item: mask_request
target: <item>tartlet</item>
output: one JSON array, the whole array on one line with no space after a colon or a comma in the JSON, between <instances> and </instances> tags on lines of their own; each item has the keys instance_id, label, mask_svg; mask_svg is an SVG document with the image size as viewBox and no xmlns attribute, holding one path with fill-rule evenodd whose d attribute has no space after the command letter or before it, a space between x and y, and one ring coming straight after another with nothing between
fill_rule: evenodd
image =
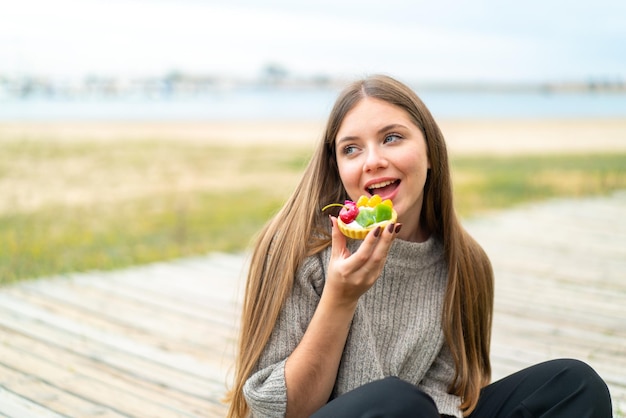
<instances>
[{"instance_id":1,"label":"tartlet","mask_svg":"<svg viewBox=\"0 0 626 418\"><path fill-rule=\"evenodd\" d=\"M342 207L338 217L338 226L341 232L346 236L353 239L361 240L365 238L369 232L378 227L383 227L389 224L397 222L397 214L390 199L383 200L379 195L374 195L370 197L363 195L355 202L347 199L344 204L334 203L328 205L323 208L323 211L330 207L338 206Z\"/></svg>"}]
</instances>

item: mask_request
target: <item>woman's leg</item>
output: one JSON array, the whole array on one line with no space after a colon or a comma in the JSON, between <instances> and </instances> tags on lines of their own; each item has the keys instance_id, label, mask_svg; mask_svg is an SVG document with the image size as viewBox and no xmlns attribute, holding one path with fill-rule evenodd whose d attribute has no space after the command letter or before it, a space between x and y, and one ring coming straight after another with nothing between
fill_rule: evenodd
<instances>
[{"instance_id":1,"label":"woman's leg","mask_svg":"<svg viewBox=\"0 0 626 418\"><path fill-rule=\"evenodd\" d=\"M435 404L431 397L418 389L414 385L394 377L388 377L383 379L366 384L336 398L317 411L311 418L410 418L440 418Z\"/></svg>"},{"instance_id":2,"label":"woman's leg","mask_svg":"<svg viewBox=\"0 0 626 418\"><path fill-rule=\"evenodd\" d=\"M550 418L612 418L612 409L610 395L606 384L593 369L581 361L568 359L559 359L535 365L491 384L483 389L476 408L470 417Z\"/></svg>"}]
</instances>

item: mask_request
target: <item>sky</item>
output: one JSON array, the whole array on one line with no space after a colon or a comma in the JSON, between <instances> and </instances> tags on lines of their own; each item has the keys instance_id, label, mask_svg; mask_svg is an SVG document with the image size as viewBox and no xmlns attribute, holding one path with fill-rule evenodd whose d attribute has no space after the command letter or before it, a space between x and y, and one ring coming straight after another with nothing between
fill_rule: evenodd
<instances>
[{"instance_id":1,"label":"sky","mask_svg":"<svg viewBox=\"0 0 626 418\"><path fill-rule=\"evenodd\" d=\"M90 76L152 77L174 72L231 77L257 77L269 65L280 65L292 75L354 77L380 72L411 80L439 82L560 82L597 80L626 81L626 0L573 1L569 0L527 0L523 2L503 0L384 0L303 0L225 0L0 0L0 76L35 75L59 78L78 78Z\"/></svg>"}]
</instances>

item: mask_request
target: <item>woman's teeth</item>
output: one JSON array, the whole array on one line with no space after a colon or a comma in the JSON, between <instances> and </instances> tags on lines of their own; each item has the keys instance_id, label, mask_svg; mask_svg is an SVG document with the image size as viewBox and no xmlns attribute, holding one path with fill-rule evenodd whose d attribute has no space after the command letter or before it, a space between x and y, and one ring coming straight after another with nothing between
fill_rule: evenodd
<instances>
[{"instance_id":1,"label":"woman's teeth","mask_svg":"<svg viewBox=\"0 0 626 418\"><path fill-rule=\"evenodd\" d=\"M391 180L387 181L373 184L368 187L368 191L372 194L377 190L375 189L380 189L395 183L395 181Z\"/></svg>"}]
</instances>

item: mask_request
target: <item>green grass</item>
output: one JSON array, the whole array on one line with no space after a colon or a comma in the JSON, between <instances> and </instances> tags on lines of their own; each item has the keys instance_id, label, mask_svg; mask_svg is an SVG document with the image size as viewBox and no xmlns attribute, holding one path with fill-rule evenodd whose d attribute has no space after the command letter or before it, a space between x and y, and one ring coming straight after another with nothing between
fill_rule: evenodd
<instances>
[{"instance_id":1,"label":"green grass","mask_svg":"<svg viewBox=\"0 0 626 418\"><path fill-rule=\"evenodd\" d=\"M29 151L8 142L0 151L13 156L0 166L0 180L21 181L22 175L26 177L24 185L30 192L46 195L45 173L28 177L28 164L51 165L58 180L67 182L67 188L77 187L85 193L89 193L91 180L103 176L136 183L137 194L116 199L105 198L118 186L107 184L99 186L87 202L69 203L58 192L42 204L33 206L9 205L0 215L0 284L31 278L81 271L115 269L132 265L206 253L212 251L240 251L248 249L251 241L263 224L278 208L291 191L304 166L309 151L297 148L258 149L196 147L191 149L183 144L149 147L118 143L114 151L100 144L63 144L32 146ZM499 157L456 157L452 162L456 204L460 214L465 218L493 210L499 210L523 203L557 197L599 195L626 188L626 154L596 154ZM220 175L226 186L220 188L200 182L193 187L180 187L177 176L184 171L191 180ZM141 182L156 175L143 190Z\"/></svg>"},{"instance_id":2,"label":"green grass","mask_svg":"<svg viewBox=\"0 0 626 418\"><path fill-rule=\"evenodd\" d=\"M239 251L246 247L262 223L270 217L281 202L276 198L263 197L259 190L252 190L245 193L232 195L224 193L202 193L180 200L168 195L147 198L107 207L81 207L75 208L53 207L26 214L16 214L0 217L0 246L4 249L0 254L0 276L3 283L26 278L94 269L113 269L138 264L205 253L209 251Z\"/></svg>"},{"instance_id":3,"label":"green grass","mask_svg":"<svg viewBox=\"0 0 626 418\"><path fill-rule=\"evenodd\" d=\"M626 188L626 154L593 154L547 155L492 157L467 157L457 158L452 161L453 178L457 211L463 216L471 216L488 211L502 209L523 203L543 200L556 197L577 197L608 194L614 191Z\"/></svg>"}]
</instances>

